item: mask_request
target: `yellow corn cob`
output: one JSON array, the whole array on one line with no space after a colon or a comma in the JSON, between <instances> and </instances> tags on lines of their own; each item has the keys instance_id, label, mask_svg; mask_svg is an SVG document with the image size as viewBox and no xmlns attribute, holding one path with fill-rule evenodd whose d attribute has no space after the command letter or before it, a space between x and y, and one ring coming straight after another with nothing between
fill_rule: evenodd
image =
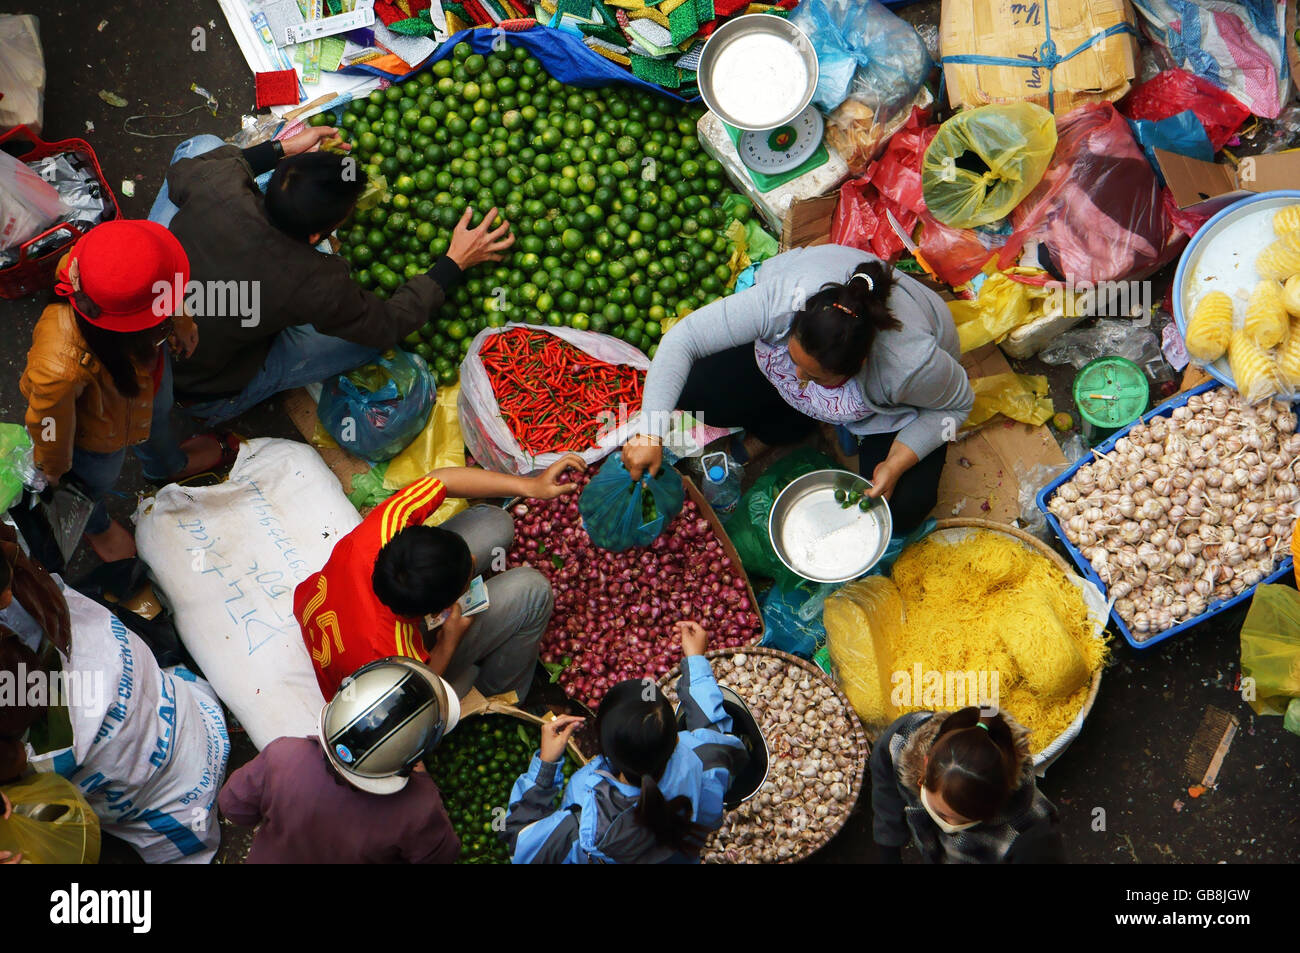
<instances>
[{"instance_id":1,"label":"yellow corn cob","mask_svg":"<svg viewBox=\"0 0 1300 953\"><path fill-rule=\"evenodd\" d=\"M1259 254L1256 260L1256 270L1262 278L1283 281L1300 272L1300 232L1294 232L1273 242Z\"/></svg>"},{"instance_id":2,"label":"yellow corn cob","mask_svg":"<svg viewBox=\"0 0 1300 953\"><path fill-rule=\"evenodd\" d=\"M1300 205L1292 205L1278 211L1273 217L1273 226L1276 234L1280 236L1300 230Z\"/></svg>"},{"instance_id":3,"label":"yellow corn cob","mask_svg":"<svg viewBox=\"0 0 1300 953\"><path fill-rule=\"evenodd\" d=\"M1279 370L1272 358L1243 331L1233 331L1228 352L1229 363L1237 390L1248 403L1256 403L1284 389L1279 378Z\"/></svg>"},{"instance_id":4,"label":"yellow corn cob","mask_svg":"<svg viewBox=\"0 0 1300 953\"><path fill-rule=\"evenodd\" d=\"M1226 352L1232 332L1233 316L1232 301L1226 293L1213 291L1203 296L1198 303L1188 324L1185 336L1186 347L1189 354L1198 360L1207 363L1216 360Z\"/></svg>"},{"instance_id":5,"label":"yellow corn cob","mask_svg":"<svg viewBox=\"0 0 1300 953\"><path fill-rule=\"evenodd\" d=\"M1284 305L1282 284L1274 280L1266 279L1257 283L1250 296L1245 310L1244 331L1261 347L1267 349L1277 346L1286 336L1289 326L1288 315Z\"/></svg>"},{"instance_id":6,"label":"yellow corn cob","mask_svg":"<svg viewBox=\"0 0 1300 953\"><path fill-rule=\"evenodd\" d=\"M1276 351L1276 359L1279 377L1284 390L1296 391L1300 389L1300 319L1292 318L1289 323L1289 334Z\"/></svg>"}]
</instances>

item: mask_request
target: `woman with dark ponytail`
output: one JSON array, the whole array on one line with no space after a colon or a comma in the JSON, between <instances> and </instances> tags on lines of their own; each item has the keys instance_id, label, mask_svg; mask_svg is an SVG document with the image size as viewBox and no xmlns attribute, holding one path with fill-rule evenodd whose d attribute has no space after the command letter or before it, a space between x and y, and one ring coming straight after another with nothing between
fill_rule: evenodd
<instances>
[{"instance_id":1,"label":"woman with dark ponytail","mask_svg":"<svg viewBox=\"0 0 1300 953\"><path fill-rule=\"evenodd\" d=\"M742 742L731 734L732 724L708 661L703 656L708 634L696 623L677 623L685 658L678 693L687 727L679 733L672 707L650 679L624 681L611 688L602 701L595 722L601 753L572 776L557 809L555 805L566 743L583 719L575 716L561 716L543 727L540 750L512 790L504 835L515 863L695 863L707 834L721 825L724 798L733 777L743 769L749 757Z\"/></svg>"},{"instance_id":2,"label":"woman with dark ponytail","mask_svg":"<svg viewBox=\"0 0 1300 953\"><path fill-rule=\"evenodd\" d=\"M879 736L871 754L873 834L883 863L901 863L901 850L910 839L926 863L1058 863L1064 860L1057 808L1037 789L1027 730L1005 712L985 716L977 706L953 712L913 712L898 719Z\"/></svg>"},{"instance_id":3,"label":"woman with dark ponytail","mask_svg":"<svg viewBox=\"0 0 1300 953\"><path fill-rule=\"evenodd\" d=\"M906 532L918 525L934 505L947 447L973 407L974 393L961 365L958 335L946 302L922 284L854 248L826 245L789 251L763 262L752 287L707 305L684 318L660 342L645 383L640 431L623 449L623 462L634 477L662 466L662 441L673 408L688 411L712 426L743 427L748 435L742 457L767 445L795 444L813 433L819 422L845 427L857 440L859 471L874 483L870 495L889 498L896 532Z\"/></svg>"}]
</instances>

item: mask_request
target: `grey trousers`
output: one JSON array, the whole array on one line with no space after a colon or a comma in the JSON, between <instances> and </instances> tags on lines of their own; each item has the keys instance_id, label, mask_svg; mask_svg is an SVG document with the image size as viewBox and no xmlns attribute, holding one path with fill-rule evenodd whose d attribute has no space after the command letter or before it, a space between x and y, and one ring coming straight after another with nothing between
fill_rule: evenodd
<instances>
[{"instance_id":1,"label":"grey trousers","mask_svg":"<svg viewBox=\"0 0 1300 953\"><path fill-rule=\"evenodd\" d=\"M444 675L461 697L475 686L486 696L515 690L521 701L530 688L537 660L540 640L547 627L554 604L550 584L542 574L529 566L499 572L486 581L490 607L473 617ZM503 565L514 536L513 519L505 509L479 504L441 524L465 539L475 560L476 573L486 574Z\"/></svg>"}]
</instances>

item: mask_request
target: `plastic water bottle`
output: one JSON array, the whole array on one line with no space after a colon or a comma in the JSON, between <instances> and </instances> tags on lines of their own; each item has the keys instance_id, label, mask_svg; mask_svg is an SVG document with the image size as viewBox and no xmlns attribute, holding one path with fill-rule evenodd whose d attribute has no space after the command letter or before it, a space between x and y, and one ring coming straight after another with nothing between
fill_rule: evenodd
<instances>
[{"instance_id":1,"label":"plastic water bottle","mask_svg":"<svg viewBox=\"0 0 1300 953\"><path fill-rule=\"evenodd\" d=\"M725 517L735 509L740 499L743 474L743 467L730 458L724 451L704 456L702 461L704 473L703 493L713 510L720 516Z\"/></svg>"}]
</instances>

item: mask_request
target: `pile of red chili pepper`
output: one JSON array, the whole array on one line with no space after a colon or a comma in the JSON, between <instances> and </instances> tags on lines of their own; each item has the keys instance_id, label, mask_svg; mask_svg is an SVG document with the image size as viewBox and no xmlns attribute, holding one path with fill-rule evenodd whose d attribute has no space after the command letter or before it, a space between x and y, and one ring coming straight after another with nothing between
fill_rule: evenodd
<instances>
[{"instance_id":1,"label":"pile of red chili pepper","mask_svg":"<svg viewBox=\"0 0 1300 953\"><path fill-rule=\"evenodd\" d=\"M529 453L583 451L595 446L603 429L607 429L612 418L617 426L623 413L629 416L640 409L645 373L628 365L617 365L598 360L553 334L516 327L488 337L479 348L479 356L489 376L501 416L522 448Z\"/></svg>"}]
</instances>

